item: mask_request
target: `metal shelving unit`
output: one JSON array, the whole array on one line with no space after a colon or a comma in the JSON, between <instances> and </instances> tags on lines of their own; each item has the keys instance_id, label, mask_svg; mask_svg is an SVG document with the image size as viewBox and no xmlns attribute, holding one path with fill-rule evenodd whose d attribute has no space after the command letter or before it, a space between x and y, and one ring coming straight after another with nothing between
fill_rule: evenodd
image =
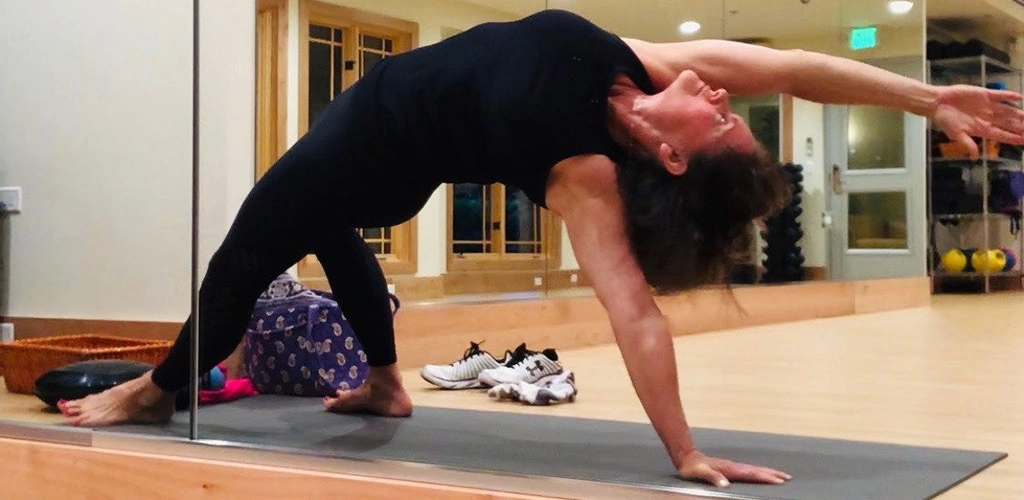
<instances>
[{"instance_id":1,"label":"metal shelving unit","mask_svg":"<svg viewBox=\"0 0 1024 500\"><path fill-rule=\"evenodd\" d=\"M1024 157L1018 152L1008 159L998 151L995 156L987 154L992 147L986 139L979 144L983 155L976 162L968 158L952 158L936 153L937 147L930 132L927 143L928 153L928 237L929 243L928 260L933 292L942 290L944 286L971 284L977 285L985 293L991 293L993 280L1010 281L1014 286L1024 289L1024 276L1020 260L1024 255L1024 231L1011 232L1013 243L1012 248L1017 258L1016 266L1008 271L994 272L948 272L940 266L942 254L953 248L982 250L1005 248L1000 235L993 235L993 229L1005 225L1009 228L1012 220L1011 215L990 211L990 185L991 173L999 170L1024 171ZM982 56L932 60L928 61L929 81L939 85L966 84L985 86L1000 81L1009 89L1024 92L1024 71L984 55ZM959 169L966 186L966 192L981 196L981 211L949 213L936 212L933 200L933 179L935 172L947 169ZM947 228L956 241L938 242L939 228ZM1024 203L1018 203L1019 208L1024 209ZM979 225L981 233L978 238Z\"/></svg>"}]
</instances>

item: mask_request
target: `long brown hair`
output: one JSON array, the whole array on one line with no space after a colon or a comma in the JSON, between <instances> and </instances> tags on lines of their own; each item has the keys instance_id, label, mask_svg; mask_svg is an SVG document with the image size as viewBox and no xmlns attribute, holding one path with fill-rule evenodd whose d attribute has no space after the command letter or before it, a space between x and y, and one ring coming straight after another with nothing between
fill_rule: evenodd
<instances>
[{"instance_id":1,"label":"long brown hair","mask_svg":"<svg viewBox=\"0 0 1024 500\"><path fill-rule=\"evenodd\" d=\"M680 292L704 285L726 283L733 269L748 252L751 242L751 223L756 219L769 216L782 209L789 200L790 186L783 168L772 160L766 149L760 146L753 152L733 150L695 155L689 160L687 171L682 175L673 175L653 159L634 155L618 165L618 187L624 203L632 248L648 283L660 294Z\"/></svg>"}]
</instances>

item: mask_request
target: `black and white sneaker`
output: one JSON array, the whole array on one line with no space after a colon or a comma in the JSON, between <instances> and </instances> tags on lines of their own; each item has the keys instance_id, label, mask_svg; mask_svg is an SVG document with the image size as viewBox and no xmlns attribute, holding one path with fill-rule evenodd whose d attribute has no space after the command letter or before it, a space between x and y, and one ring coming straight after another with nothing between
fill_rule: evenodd
<instances>
[{"instance_id":1,"label":"black and white sneaker","mask_svg":"<svg viewBox=\"0 0 1024 500\"><path fill-rule=\"evenodd\" d=\"M515 359L514 352L506 351L504 358L499 360L489 353L480 348L480 343L471 342L470 348L466 351L461 359L450 364L444 365L426 365L421 370L421 377L431 384L444 389L466 389L482 387L478 377L481 372L488 369L501 367Z\"/></svg>"},{"instance_id":2,"label":"black and white sneaker","mask_svg":"<svg viewBox=\"0 0 1024 500\"><path fill-rule=\"evenodd\" d=\"M502 384L517 384L521 382L538 385L542 385L563 372L563 368L554 349L549 348L540 352L528 351L524 345L520 345L513 354L513 359L504 366L488 368L481 371L478 376L479 381L485 386L492 387Z\"/></svg>"}]
</instances>

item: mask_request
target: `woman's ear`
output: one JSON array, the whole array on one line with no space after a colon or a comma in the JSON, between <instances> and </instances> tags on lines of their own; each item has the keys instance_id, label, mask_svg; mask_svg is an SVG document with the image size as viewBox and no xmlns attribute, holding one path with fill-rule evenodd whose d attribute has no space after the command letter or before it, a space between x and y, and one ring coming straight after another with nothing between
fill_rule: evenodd
<instances>
[{"instance_id":1,"label":"woman's ear","mask_svg":"<svg viewBox=\"0 0 1024 500\"><path fill-rule=\"evenodd\" d=\"M663 143L659 146L658 153L658 159L666 169L670 173L677 176L682 175L686 172L688 165L687 159L684 154L667 144Z\"/></svg>"}]
</instances>

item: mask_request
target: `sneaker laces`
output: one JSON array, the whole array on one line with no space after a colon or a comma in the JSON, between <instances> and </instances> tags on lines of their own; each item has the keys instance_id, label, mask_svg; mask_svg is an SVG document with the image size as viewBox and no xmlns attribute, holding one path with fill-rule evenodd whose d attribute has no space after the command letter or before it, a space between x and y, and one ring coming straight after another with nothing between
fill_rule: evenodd
<instances>
[{"instance_id":1,"label":"sneaker laces","mask_svg":"<svg viewBox=\"0 0 1024 500\"><path fill-rule=\"evenodd\" d=\"M486 353L479 347L486 341L480 341L479 343L470 341L470 346L464 353L462 358L451 365L454 367L463 364L473 357L481 354Z\"/></svg>"},{"instance_id":2,"label":"sneaker laces","mask_svg":"<svg viewBox=\"0 0 1024 500\"><path fill-rule=\"evenodd\" d=\"M518 357L516 362L510 367L513 369L517 369L525 365L529 357L540 354L545 356L552 361L558 361L558 356L554 349L550 348L545 349L542 351L531 351L526 349L524 343L516 350L522 349L522 351L518 353L520 357Z\"/></svg>"},{"instance_id":3,"label":"sneaker laces","mask_svg":"<svg viewBox=\"0 0 1024 500\"><path fill-rule=\"evenodd\" d=\"M511 357L505 364L506 367L515 368L524 362L526 358L536 353L527 349L526 344L522 343L511 353Z\"/></svg>"}]
</instances>

